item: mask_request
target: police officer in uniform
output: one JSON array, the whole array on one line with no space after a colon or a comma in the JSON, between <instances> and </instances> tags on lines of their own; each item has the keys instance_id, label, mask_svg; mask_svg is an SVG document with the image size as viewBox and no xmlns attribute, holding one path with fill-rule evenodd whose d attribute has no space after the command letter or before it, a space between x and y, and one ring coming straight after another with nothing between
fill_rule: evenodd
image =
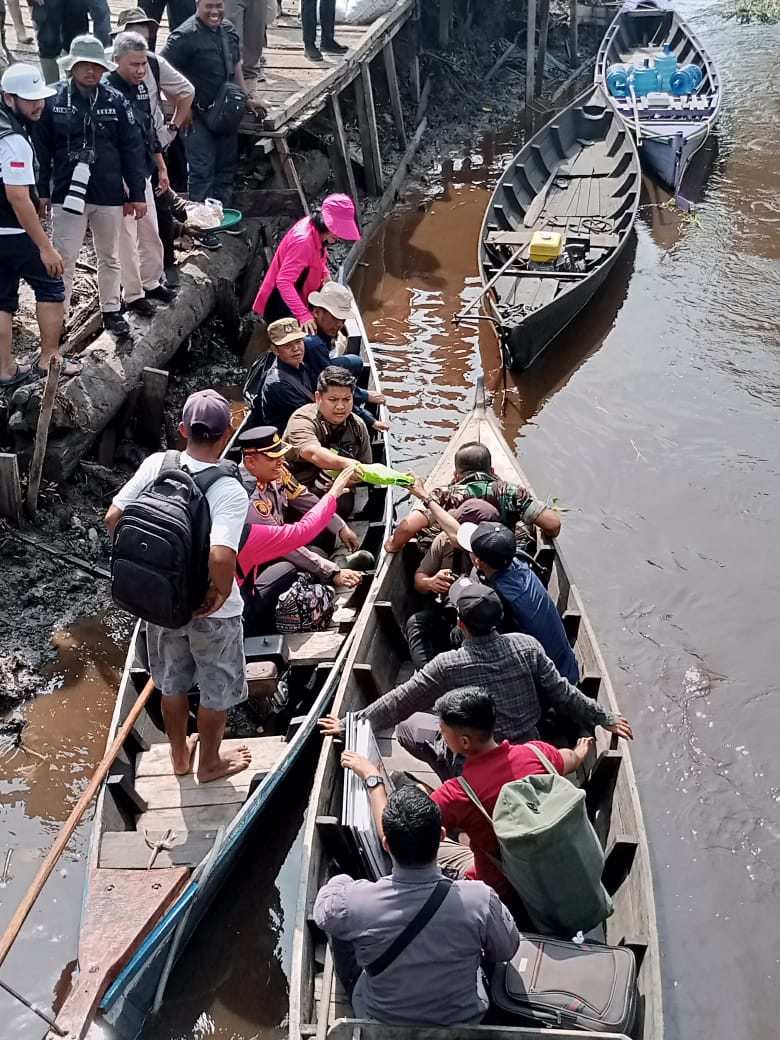
<instances>
[{"instance_id":1,"label":"police officer in uniform","mask_svg":"<svg viewBox=\"0 0 780 1040\"><path fill-rule=\"evenodd\" d=\"M147 178L145 190L146 214L140 221L126 215L122 220L119 242L119 253L125 304L129 310L144 317L151 317L155 311L154 302L169 303L176 297L174 291L162 284L164 270L163 247L159 234L152 179L156 170L166 191L168 187L168 174L160 143L154 125L150 96L145 80L148 63L148 47L144 37L131 31L118 34L114 42L114 59L117 66L104 80L121 93L132 110L144 140Z\"/></svg>"},{"instance_id":2,"label":"police officer in uniform","mask_svg":"<svg viewBox=\"0 0 780 1040\"><path fill-rule=\"evenodd\" d=\"M148 210L145 198L146 172L144 143L135 117L122 95L100 78L115 69L114 64L106 59L102 45L96 37L85 35L74 38L69 54L60 64L70 79L56 85L56 94L47 100L39 125L36 144L41 169L38 187L43 215L54 207L53 242L63 258L67 314L76 262L88 225L92 231L97 259L98 289L104 328L118 336L129 336L130 328L120 314L121 273L118 249L119 234L123 214L141 220Z\"/></svg>"},{"instance_id":3,"label":"police officer in uniform","mask_svg":"<svg viewBox=\"0 0 780 1040\"><path fill-rule=\"evenodd\" d=\"M249 429L238 436L237 443L242 449L243 465L257 483L250 496L247 520L249 524L283 525L288 520L302 516L318 502L318 498L292 476L283 459L292 447L280 439L277 429L268 425ZM340 568L338 564L307 548L302 548L264 566L255 573L253 596L253 618L268 612L270 618L280 595L292 585L299 571L309 572L318 582L349 588L357 586L363 578L361 572L348 568ZM338 537L347 548L355 551L359 544L357 536L337 514L326 529Z\"/></svg>"},{"instance_id":4,"label":"police officer in uniform","mask_svg":"<svg viewBox=\"0 0 780 1040\"><path fill-rule=\"evenodd\" d=\"M40 370L45 371L49 358L57 352L63 320L64 285L62 279L63 261L45 234L38 217L38 198L35 192L37 165L28 129L40 118L45 99L55 92L45 85L41 72L32 65L21 63L10 66L2 76L2 97L0 101L0 389L12 387L29 376L30 368L15 361L12 351L12 316L18 309L20 279L24 279L34 291L41 338ZM65 361L62 374L74 376L81 369L77 363Z\"/></svg>"}]
</instances>

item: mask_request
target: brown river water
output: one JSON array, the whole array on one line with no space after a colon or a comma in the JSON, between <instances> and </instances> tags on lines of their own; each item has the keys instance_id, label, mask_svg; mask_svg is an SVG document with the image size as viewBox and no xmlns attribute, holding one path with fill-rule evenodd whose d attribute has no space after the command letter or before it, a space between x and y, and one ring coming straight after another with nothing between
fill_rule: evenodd
<instances>
[{"instance_id":1,"label":"brown river water","mask_svg":"<svg viewBox=\"0 0 780 1040\"><path fill-rule=\"evenodd\" d=\"M694 222L662 206L666 196L649 185L634 243L598 298L531 373L511 377L504 425L537 492L564 508L564 544L637 738L633 750L652 856L662 948L668 1039L774 1038L780 1018L780 772L777 767L780 683L770 646L780 599L780 553L774 531L780 484L777 456L780 410L780 186L780 94L773 71L780 48L780 29L728 22L720 9L689 2L683 7L721 65L727 93L722 122ZM396 464L427 469L472 399L476 377L484 370L490 388L501 387L497 348L487 332L451 321L478 289L475 246L490 187L521 141L522 127L473 141L441 165L436 197L393 213L366 255L354 283L379 361L393 418ZM312 762L305 762L247 852L176 969L160 1016L145 1031L146 1040L283 1037L298 847ZM128 632L110 618L72 627L52 675L52 693L27 705L25 742L44 759L0 741L0 873L10 848L9 880L0 880L0 923L9 919L58 828L100 757ZM79 831L2 970L2 978L49 1008L74 953L88 821ZM43 1031L30 1013L0 994L0 1037L39 1038Z\"/></svg>"}]
</instances>

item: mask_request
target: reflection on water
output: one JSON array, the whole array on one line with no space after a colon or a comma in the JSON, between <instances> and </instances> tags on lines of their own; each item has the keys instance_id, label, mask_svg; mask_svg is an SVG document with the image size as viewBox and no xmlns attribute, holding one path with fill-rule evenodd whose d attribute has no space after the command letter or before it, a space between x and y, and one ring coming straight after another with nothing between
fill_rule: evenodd
<instances>
[{"instance_id":1,"label":"reflection on water","mask_svg":"<svg viewBox=\"0 0 780 1040\"><path fill-rule=\"evenodd\" d=\"M5 925L25 893L57 833L102 756L130 630L122 615L111 614L75 624L53 636L59 651L57 662L45 669L51 681L51 692L33 699L12 715L27 722L22 732L23 747L16 747L10 737L0 740L0 815L1 825L0 867L11 850L8 881L0 885L0 924ZM74 956L91 817L90 809L61 859L2 968L2 978L43 1008L50 1007L59 976ZM5 994L0 992L0 1015L6 1024L2 1034L23 1040L40 1040L41 1024L35 1017Z\"/></svg>"}]
</instances>

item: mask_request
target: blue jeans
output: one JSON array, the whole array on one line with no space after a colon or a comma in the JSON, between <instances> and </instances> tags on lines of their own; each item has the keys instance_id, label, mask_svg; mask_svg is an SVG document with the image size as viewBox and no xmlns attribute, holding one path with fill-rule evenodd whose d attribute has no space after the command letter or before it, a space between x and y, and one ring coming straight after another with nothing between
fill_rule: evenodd
<instances>
[{"instance_id":1,"label":"blue jeans","mask_svg":"<svg viewBox=\"0 0 780 1040\"><path fill-rule=\"evenodd\" d=\"M111 17L107 0L86 0L87 9L93 24L93 33L100 41L104 47L108 47L111 43Z\"/></svg>"},{"instance_id":2,"label":"blue jeans","mask_svg":"<svg viewBox=\"0 0 780 1040\"><path fill-rule=\"evenodd\" d=\"M185 139L185 146L189 168L188 185L190 199L197 202L203 202L207 198L217 199L227 208L230 204L236 172L238 155L238 135L226 136L214 136L196 115L189 134Z\"/></svg>"}]
</instances>

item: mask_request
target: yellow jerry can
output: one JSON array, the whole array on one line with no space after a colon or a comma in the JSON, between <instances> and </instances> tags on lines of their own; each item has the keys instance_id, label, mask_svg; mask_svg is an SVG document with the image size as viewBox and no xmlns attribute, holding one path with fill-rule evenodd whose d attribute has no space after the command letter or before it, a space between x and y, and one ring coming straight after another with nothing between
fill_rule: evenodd
<instances>
[{"instance_id":1,"label":"yellow jerry can","mask_svg":"<svg viewBox=\"0 0 780 1040\"><path fill-rule=\"evenodd\" d=\"M530 244L530 261L544 263L556 260L560 257L562 250L562 236L560 232L537 231L532 236Z\"/></svg>"}]
</instances>

